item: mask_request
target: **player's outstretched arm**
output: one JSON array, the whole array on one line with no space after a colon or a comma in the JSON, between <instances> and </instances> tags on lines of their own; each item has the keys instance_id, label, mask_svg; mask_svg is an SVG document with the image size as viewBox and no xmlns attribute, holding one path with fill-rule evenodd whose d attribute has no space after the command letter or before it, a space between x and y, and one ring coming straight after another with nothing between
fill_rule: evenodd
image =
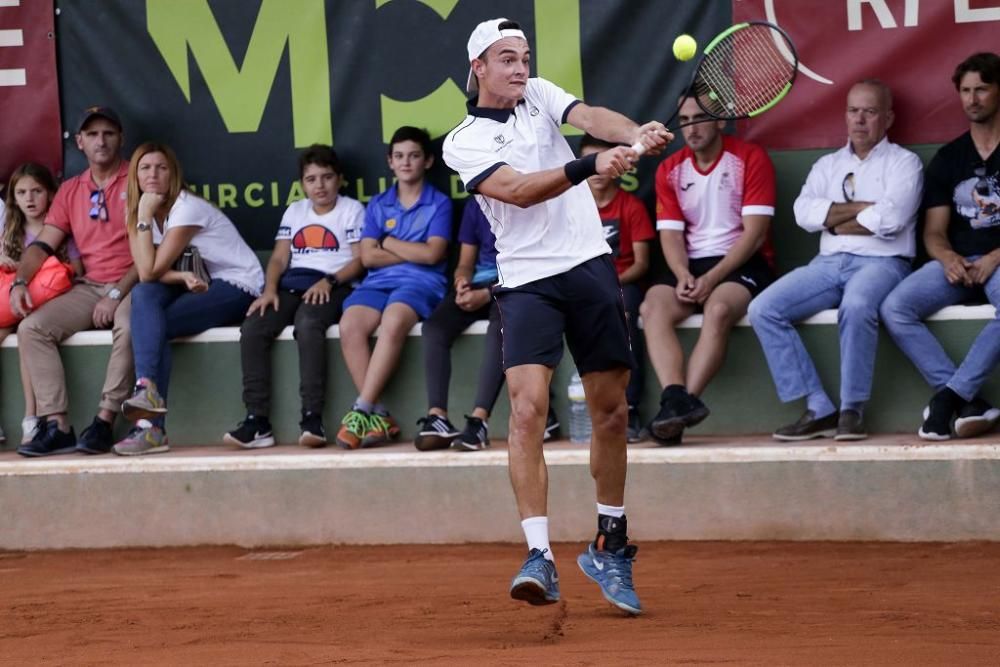
<instances>
[{"instance_id":1,"label":"player's outstretched arm","mask_svg":"<svg viewBox=\"0 0 1000 667\"><path fill-rule=\"evenodd\" d=\"M596 137L612 143L631 145L642 143L646 148L645 154L655 155L663 151L674 136L661 122L653 121L640 125L623 115L605 107L592 106L581 103L575 105L570 111L567 117L567 123Z\"/></svg>"},{"instance_id":2,"label":"player's outstretched arm","mask_svg":"<svg viewBox=\"0 0 1000 667\"><path fill-rule=\"evenodd\" d=\"M476 186L476 191L491 198L525 208L559 196L571 187L596 174L617 178L630 169L638 156L630 147L621 146L568 162L564 166L536 172L522 173L507 165L502 165Z\"/></svg>"}]
</instances>

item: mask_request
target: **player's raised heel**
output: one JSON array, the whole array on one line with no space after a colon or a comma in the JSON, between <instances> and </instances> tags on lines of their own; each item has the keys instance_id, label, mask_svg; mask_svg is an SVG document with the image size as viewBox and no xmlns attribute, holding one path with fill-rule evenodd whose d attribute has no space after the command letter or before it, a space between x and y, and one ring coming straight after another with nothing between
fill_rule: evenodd
<instances>
[{"instance_id":1,"label":"player's raised heel","mask_svg":"<svg viewBox=\"0 0 1000 667\"><path fill-rule=\"evenodd\" d=\"M544 558L545 550L531 549L528 557L521 569L511 582L510 594L513 599L525 601L533 605L543 605L552 604L560 600L559 580L554 563Z\"/></svg>"},{"instance_id":2,"label":"player's raised heel","mask_svg":"<svg viewBox=\"0 0 1000 667\"><path fill-rule=\"evenodd\" d=\"M605 599L618 608L628 613L636 615L642 611L640 602L634 590L632 578L632 563L638 548L634 545L627 545L614 553L595 549L592 543L585 552L578 557L577 563L586 576L598 584Z\"/></svg>"}]
</instances>

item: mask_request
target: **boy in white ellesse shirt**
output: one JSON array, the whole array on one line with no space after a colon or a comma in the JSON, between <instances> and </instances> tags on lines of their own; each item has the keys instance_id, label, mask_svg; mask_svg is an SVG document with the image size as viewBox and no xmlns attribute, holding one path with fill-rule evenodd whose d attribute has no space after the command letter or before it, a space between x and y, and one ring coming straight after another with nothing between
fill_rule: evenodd
<instances>
[{"instance_id":1,"label":"boy in white ellesse shirt","mask_svg":"<svg viewBox=\"0 0 1000 667\"><path fill-rule=\"evenodd\" d=\"M248 414L238 427L224 436L226 442L245 448L269 447L275 444L269 417L271 378L270 349L274 340L287 325L294 324L299 357L302 410L299 444L309 447L323 447L327 442L321 416L325 399L326 359L325 331L341 318L343 301L351 292L352 282L363 273L358 248L364 217L364 208L358 201L338 194L343 174L336 152L328 146L312 145L299 158L300 175L306 198L290 205L283 216L267 268L264 292L250 307L241 329L241 357L243 373L243 398Z\"/></svg>"}]
</instances>

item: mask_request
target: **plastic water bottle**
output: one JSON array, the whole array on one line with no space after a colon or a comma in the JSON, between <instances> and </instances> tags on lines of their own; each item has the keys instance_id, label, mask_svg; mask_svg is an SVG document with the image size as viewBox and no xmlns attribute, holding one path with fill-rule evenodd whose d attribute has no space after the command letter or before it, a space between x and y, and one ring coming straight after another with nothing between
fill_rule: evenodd
<instances>
[{"instance_id":1,"label":"plastic water bottle","mask_svg":"<svg viewBox=\"0 0 1000 667\"><path fill-rule=\"evenodd\" d=\"M591 438L592 426L586 402L584 387L579 374L575 371L570 380L567 393L570 405L569 435L572 443L589 443Z\"/></svg>"}]
</instances>

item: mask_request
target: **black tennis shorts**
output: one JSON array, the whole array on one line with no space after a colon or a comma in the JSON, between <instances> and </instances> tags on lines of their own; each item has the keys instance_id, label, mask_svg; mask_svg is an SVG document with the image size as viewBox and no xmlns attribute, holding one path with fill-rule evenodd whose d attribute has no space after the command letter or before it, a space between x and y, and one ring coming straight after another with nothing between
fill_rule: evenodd
<instances>
[{"instance_id":1,"label":"black tennis shorts","mask_svg":"<svg viewBox=\"0 0 1000 667\"><path fill-rule=\"evenodd\" d=\"M493 293L499 307L502 326L503 369L526 364L539 364L554 368L559 364L563 353L563 336L581 376L589 372L632 367L632 356L625 311L619 280L610 255L602 255L585 262L561 274L537 280L514 288L496 287Z\"/></svg>"}]
</instances>

